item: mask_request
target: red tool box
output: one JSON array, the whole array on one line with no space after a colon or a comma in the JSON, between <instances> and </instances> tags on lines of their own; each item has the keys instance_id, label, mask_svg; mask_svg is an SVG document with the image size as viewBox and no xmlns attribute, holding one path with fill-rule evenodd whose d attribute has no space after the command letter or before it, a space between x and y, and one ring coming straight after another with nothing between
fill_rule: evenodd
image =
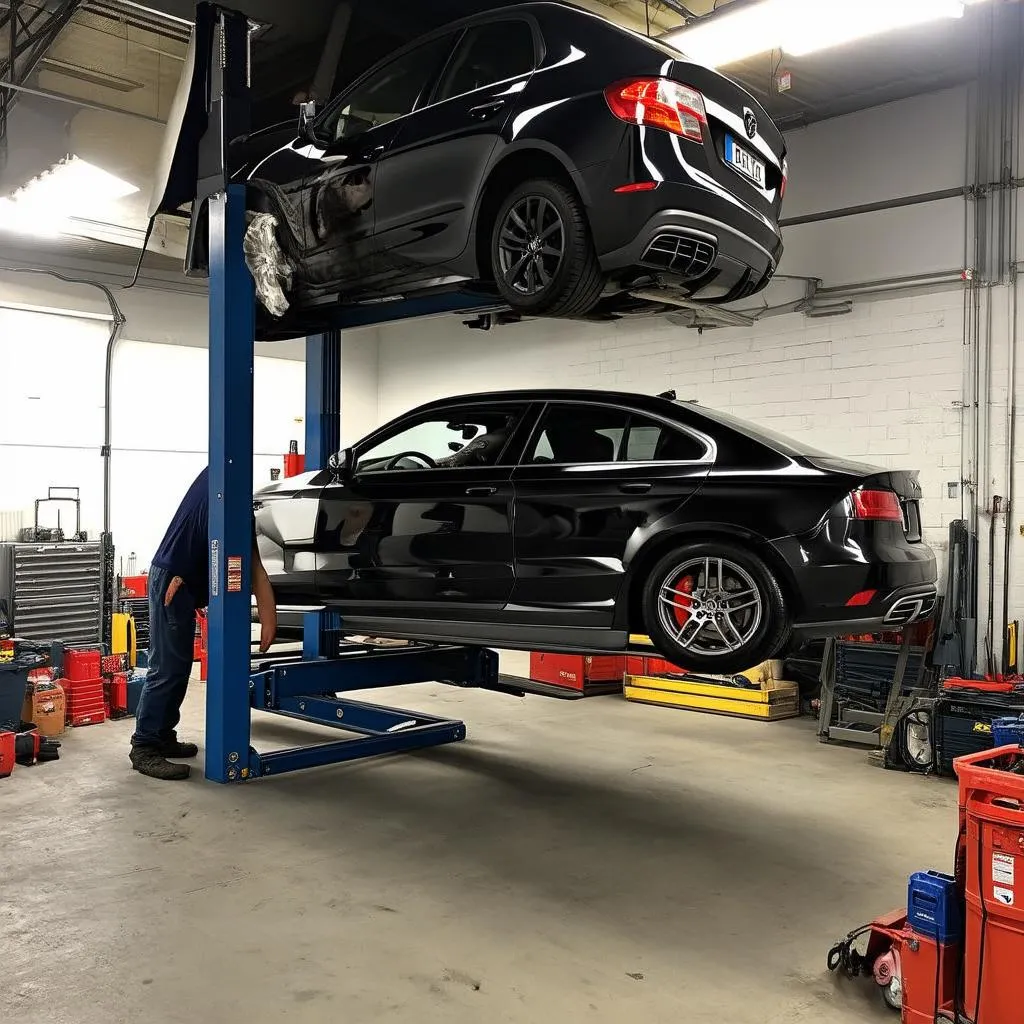
<instances>
[{"instance_id":1,"label":"red tool box","mask_svg":"<svg viewBox=\"0 0 1024 1024\"><path fill-rule=\"evenodd\" d=\"M8 731L0 731L0 778L4 778L8 776L12 773L15 763L15 733Z\"/></svg>"},{"instance_id":2,"label":"red tool box","mask_svg":"<svg viewBox=\"0 0 1024 1024\"><path fill-rule=\"evenodd\" d=\"M687 674L686 670L659 657L631 655L626 658L626 671L629 676L658 676L681 675Z\"/></svg>"},{"instance_id":3,"label":"red tool box","mask_svg":"<svg viewBox=\"0 0 1024 1024\"><path fill-rule=\"evenodd\" d=\"M103 677L98 677L90 680L78 680L62 679L57 681L65 691L67 702L66 720L68 725L75 727L101 723L107 719Z\"/></svg>"},{"instance_id":4,"label":"red tool box","mask_svg":"<svg viewBox=\"0 0 1024 1024\"><path fill-rule=\"evenodd\" d=\"M120 583L121 597L127 599L133 599L144 598L148 596L148 575L144 574L136 575L123 576Z\"/></svg>"},{"instance_id":5,"label":"red tool box","mask_svg":"<svg viewBox=\"0 0 1024 1024\"><path fill-rule=\"evenodd\" d=\"M111 679L104 681L105 709L107 717L112 719L127 716L127 673L115 673Z\"/></svg>"},{"instance_id":6,"label":"red tool box","mask_svg":"<svg viewBox=\"0 0 1024 1024\"><path fill-rule=\"evenodd\" d=\"M626 659L621 656L597 656L554 654L543 652L532 652L530 658L530 678L534 681L589 695L612 692L621 689Z\"/></svg>"},{"instance_id":7,"label":"red tool box","mask_svg":"<svg viewBox=\"0 0 1024 1024\"><path fill-rule=\"evenodd\" d=\"M957 869L962 870L966 901L966 926L963 973L963 1015L976 1024L1006 1024L1020 1015L1021 998L1017 981L1024 958L1024 777L1013 770L1024 764L1024 747L1006 746L961 757L954 762L960 785L961 847Z\"/></svg>"},{"instance_id":8,"label":"red tool box","mask_svg":"<svg viewBox=\"0 0 1024 1024\"><path fill-rule=\"evenodd\" d=\"M70 681L86 681L98 679L101 675L101 668L102 656L100 650L70 648L64 652L64 675Z\"/></svg>"}]
</instances>

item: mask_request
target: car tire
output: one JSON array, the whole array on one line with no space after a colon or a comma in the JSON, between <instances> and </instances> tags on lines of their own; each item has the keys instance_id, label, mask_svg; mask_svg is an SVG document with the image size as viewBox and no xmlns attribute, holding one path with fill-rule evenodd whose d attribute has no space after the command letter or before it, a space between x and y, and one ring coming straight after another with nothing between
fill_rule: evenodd
<instances>
[{"instance_id":1,"label":"car tire","mask_svg":"<svg viewBox=\"0 0 1024 1024\"><path fill-rule=\"evenodd\" d=\"M582 202L570 187L552 179L531 179L515 187L500 206L491 231L491 264L497 291L514 311L525 315L582 316L596 305L603 289L604 279L594 247Z\"/></svg>"},{"instance_id":2,"label":"car tire","mask_svg":"<svg viewBox=\"0 0 1024 1024\"><path fill-rule=\"evenodd\" d=\"M783 591L769 567L755 553L732 543L715 541L683 545L662 558L650 573L643 590L643 610L646 629L655 647L671 662L691 671L719 674L738 673L776 656L788 642L791 630Z\"/></svg>"}]
</instances>

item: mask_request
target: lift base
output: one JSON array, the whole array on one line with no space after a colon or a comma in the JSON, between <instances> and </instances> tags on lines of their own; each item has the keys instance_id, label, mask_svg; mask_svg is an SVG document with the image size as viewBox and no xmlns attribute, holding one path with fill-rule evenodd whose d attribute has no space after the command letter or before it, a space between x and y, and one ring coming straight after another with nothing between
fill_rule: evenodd
<instances>
[{"instance_id":1,"label":"lift base","mask_svg":"<svg viewBox=\"0 0 1024 1024\"><path fill-rule=\"evenodd\" d=\"M497 654L481 648L416 646L382 650L360 645L341 647L335 657L306 660L297 655L261 658L250 676L250 708L357 734L352 738L262 753L250 747L243 760L241 751L229 752L224 781L239 781L301 769L449 743L466 738L465 723L350 699L338 695L345 692L432 681L467 687L499 687Z\"/></svg>"}]
</instances>

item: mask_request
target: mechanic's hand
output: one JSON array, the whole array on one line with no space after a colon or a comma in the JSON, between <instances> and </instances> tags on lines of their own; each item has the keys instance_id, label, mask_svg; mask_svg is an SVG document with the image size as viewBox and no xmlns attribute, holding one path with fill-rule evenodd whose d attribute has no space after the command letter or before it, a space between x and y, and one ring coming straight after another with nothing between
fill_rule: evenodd
<instances>
[{"instance_id":1,"label":"mechanic's hand","mask_svg":"<svg viewBox=\"0 0 1024 1024\"><path fill-rule=\"evenodd\" d=\"M276 609L272 608L260 612L260 640L259 651L263 653L267 652L273 643L276 637L277 622Z\"/></svg>"},{"instance_id":2,"label":"mechanic's hand","mask_svg":"<svg viewBox=\"0 0 1024 1024\"><path fill-rule=\"evenodd\" d=\"M174 576L170 582L165 593L163 602L165 607L169 606L177 592L184 583L183 577L178 576Z\"/></svg>"}]
</instances>

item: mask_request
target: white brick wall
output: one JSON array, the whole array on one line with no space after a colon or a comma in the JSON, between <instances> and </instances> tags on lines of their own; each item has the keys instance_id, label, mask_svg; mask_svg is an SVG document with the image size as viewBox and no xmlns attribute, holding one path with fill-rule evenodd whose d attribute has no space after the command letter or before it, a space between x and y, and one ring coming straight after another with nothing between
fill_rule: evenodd
<instances>
[{"instance_id":1,"label":"white brick wall","mask_svg":"<svg viewBox=\"0 0 1024 1024\"><path fill-rule=\"evenodd\" d=\"M954 290L926 296L858 303L851 315L823 321L790 316L764 320L754 328L695 332L659 319L596 325L541 320L477 333L450 319L422 322L415 327L379 329L379 413L382 421L432 398L483 390L548 386L589 387L654 392L675 388L680 397L738 414L834 453L888 467L919 468L924 495L924 522L928 541L944 551L947 523L960 514L960 500L947 497L947 482L959 480L961 371L962 347L962 292Z\"/></svg>"}]
</instances>

